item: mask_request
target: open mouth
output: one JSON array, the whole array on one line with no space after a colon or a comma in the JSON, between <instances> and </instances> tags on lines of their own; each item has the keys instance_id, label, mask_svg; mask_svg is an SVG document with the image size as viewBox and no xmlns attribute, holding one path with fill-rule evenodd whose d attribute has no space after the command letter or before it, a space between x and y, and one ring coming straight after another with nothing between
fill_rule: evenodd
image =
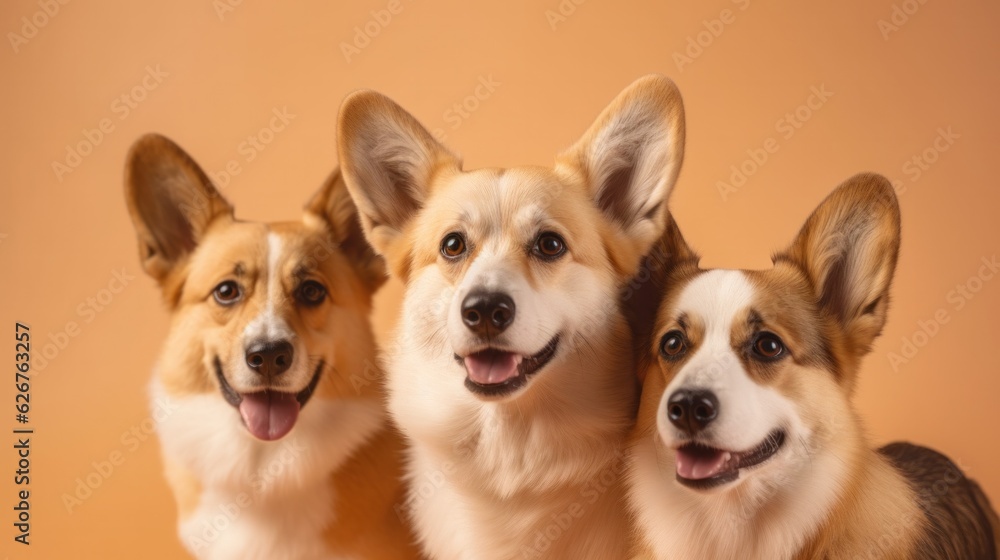
<instances>
[{"instance_id":1,"label":"open mouth","mask_svg":"<svg viewBox=\"0 0 1000 560\"><path fill-rule=\"evenodd\" d=\"M717 449L697 443L687 443L676 450L676 480L686 487L703 490L713 488L737 480L741 469L747 469L758 466L772 457L782 448L786 436L783 430L778 429L770 433L759 445L748 451L734 452Z\"/></svg>"},{"instance_id":2,"label":"open mouth","mask_svg":"<svg viewBox=\"0 0 1000 560\"><path fill-rule=\"evenodd\" d=\"M539 352L531 356L525 356L512 352L490 348L470 354L464 357L456 355L455 359L465 367L467 374L465 385L471 392L488 397L499 397L513 393L525 385L529 377L547 365L556 354L559 338L557 334Z\"/></svg>"},{"instance_id":3,"label":"open mouth","mask_svg":"<svg viewBox=\"0 0 1000 560\"><path fill-rule=\"evenodd\" d=\"M297 393L292 393L270 390L245 393L239 393L227 382L223 373L221 361L216 357L214 364L222 393L226 401L238 410L247 429L253 436L265 441L273 441L282 438L294 427L301 409L310 399L318 383L325 364L321 359L308 385Z\"/></svg>"}]
</instances>

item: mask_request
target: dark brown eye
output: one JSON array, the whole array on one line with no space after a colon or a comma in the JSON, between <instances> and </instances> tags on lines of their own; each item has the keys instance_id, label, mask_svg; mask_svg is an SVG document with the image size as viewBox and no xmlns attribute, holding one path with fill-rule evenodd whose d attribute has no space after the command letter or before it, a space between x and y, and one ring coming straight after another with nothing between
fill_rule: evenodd
<instances>
[{"instance_id":1,"label":"dark brown eye","mask_svg":"<svg viewBox=\"0 0 1000 560\"><path fill-rule=\"evenodd\" d=\"M218 303L225 306L231 305L240 300L242 294L240 287L235 281L228 280L219 284L213 291L213 296Z\"/></svg>"},{"instance_id":2,"label":"dark brown eye","mask_svg":"<svg viewBox=\"0 0 1000 560\"><path fill-rule=\"evenodd\" d=\"M450 233L443 239L440 250L442 255L450 259L454 259L463 255L466 251L466 244L462 235L458 233Z\"/></svg>"},{"instance_id":3,"label":"dark brown eye","mask_svg":"<svg viewBox=\"0 0 1000 560\"><path fill-rule=\"evenodd\" d=\"M317 281L311 280L307 280L300 285L296 291L296 299L303 305L310 307L316 306L322 303L325 299L327 295L327 291L325 287Z\"/></svg>"},{"instance_id":4,"label":"dark brown eye","mask_svg":"<svg viewBox=\"0 0 1000 560\"><path fill-rule=\"evenodd\" d=\"M545 259L554 259L558 258L564 254L566 250L565 242L559 235L552 232L543 232L537 238L533 247L533 251L536 255Z\"/></svg>"},{"instance_id":5,"label":"dark brown eye","mask_svg":"<svg viewBox=\"0 0 1000 560\"><path fill-rule=\"evenodd\" d=\"M660 345L660 353L667 359L673 360L678 359L683 356L687 349L687 343L683 333L678 330L668 331L662 338Z\"/></svg>"},{"instance_id":6,"label":"dark brown eye","mask_svg":"<svg viewBox=\"0 0 1000 560\"><path fill-rule=\"evenodd\" d=\"M773 360L782 357L786 350L781 340L774 334L765 332L758 335L753 344L753 351L758 357L767 360Z\"/></svg>"}]
</instances>

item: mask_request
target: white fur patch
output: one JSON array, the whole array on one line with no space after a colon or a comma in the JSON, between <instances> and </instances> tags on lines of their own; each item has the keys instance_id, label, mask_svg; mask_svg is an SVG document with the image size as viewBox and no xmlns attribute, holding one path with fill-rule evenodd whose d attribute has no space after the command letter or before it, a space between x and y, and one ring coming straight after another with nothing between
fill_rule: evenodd
<instances>
[{"instance_id":1,"label":"white fur patch","mask_svg":"<svg viewBox=\"0 0 1000 560\"><path fill-rule=\"evenodd\" d=\"M668 397L680 389L699 389L712 391L719 400L719 416L708 429L716 447L732 451L744 451L756 447L776 428L783 428L796 417L793 404L772 388L757 384L746 371L732 346L731 337L735 320L751 305L755 291L741 271L713 270L697 276L682 292L677 305L677 313L685 313L702 321L706 327L703 341L667 388L662 398L657 420L661 436L669 445L676 441L677 431L667 419L666 409Z\"/></svg>"},{"instance_id":2,"label":"white fur patch","mask_svg":"<svg viewBox=\"0 0 1000 560\"><path fill-rule=\"evenodd\" d=\"M249 340L257 339L268 340L293 340L295 333L277 311L285 300L280 268L283 244L279 235L273 232L268 234L268 267L266 281L266 287L267 301L261 314L250 322L244 330L244 339Z\"/></svg>"},{"instance_id":3,"label":"white fur patch","mask_svg":"<svg viewBox=\"0 0 1000 560\"><path fill-rule=\"evenodd\" d=\"M331 475L361 445L378 431L384 420L377 403L341 402L313 398L302 411L295 427L286 437L276 442L262 442L249 434L241 422L238 412L218 395L210 394L177 398L169 396L155 379L151 387L152 401L166 404L174 410L157 428L164 455L168 460L181 466L199 480L203 489L197 511L182 520L179 529L181 540L194 556L203 560L265 560L332 559L324 547L324 531L341 512L333 511L334 496L330 484Z\"/></svg>"},{"instance_id":4,"label":"white fur patch","mask_svg":"<svg viewBox=\"0 0 1000 560\"><path fill-rule=\"evenodd\" d=\"M286 296L281 275L281 265L283 253L283 242L278 234L271 232L268 236L267 273L264 286L266 301L261 312L249 322L242 332L243 347L262 341L289 341L295 350L295 358L289 370L271 382L271 388L289 392L297 392L306 387L315 372L310 366L304 345L284 318L281 311L283 307L294 304L293 300ZM250 392L261 389L258 375L247 367L242 353L235 352L226 367L233 377L229 381L238 392Z\"/></svg>"},{"instance_id":5,"label":"white fur patch","mask_svg":"<svg viewBox=\"0 0 1000 560\"><path fill-rule=\"evenodd\" d=\"M623 465L619 443L627 431L635 384L628 357L624 321L618 310L613 276L606 270L573 262L563 263L559 273L532 284L513 263L523 257L524 245L501 241L498 223L483 226L497 236L479 240L478 255L459 284L454 288L436 265L416 270L407 286L400 326L387 368L391 411L402 431L411 439L410 496L405 509L416 524L428 555L437 558L479 560L488 558L616 558L626 546L626 520L621 508L622 488L617 484ZM502 289L516 301L516 319L504 334L509 347L525 353L537 353L557 332L561 335L557 356L518 395L487 403L464 387L466 372L453 356L474 345L457 312L466 293L477 287ZM528 213L514 219L536 219ZM481 219L495 219L486 211Z\"/></svg>"},{"instance_id":6,"label":"white fur patch","mask_svg":"<svg viewBox=\"0 0 1000 560\"><path fill-rule=\"evenodd\" d=\"M747 558L790 560L816 530L829 511L847 475L842 458L830 449L815 451L810 445L811 431L800 418L799 405L772 388L758 384L750 377L731 345L732 324L754 301L754 288L741 271L713 270L696 277L680 294L676 313L685 313L706 325L705 337L664 392L657 410L657 434L637 444L631 456L630 501L646 543L657 559L708 558L719 560L741 560ZM702 493L683 487L676 480L674 447L680 436L667 419L666 400L679 388L712 390L719 400L719 417L708 429L714 447L741 452L758 446L773 429L782 428L786 433L785 445L779 453L753 470L742 470L738 480L719 489Z\"/></svg>"}]
</instances>

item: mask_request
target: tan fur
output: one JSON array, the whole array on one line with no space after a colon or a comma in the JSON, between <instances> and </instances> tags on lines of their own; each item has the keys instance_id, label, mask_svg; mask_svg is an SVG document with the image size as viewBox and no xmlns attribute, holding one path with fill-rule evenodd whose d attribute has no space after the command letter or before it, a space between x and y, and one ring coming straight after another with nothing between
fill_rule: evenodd
<instances>
[{"instance_id":1,"label":"tan fur","mask_svg":"<svg viewBox=\"0 0 1000 560\"><path fill-rule=\"evenodd\" d=\"M861 360L886 321L889 289L899 248L899 211L891 185L881 176L863 173L845 182L816 210L788 250L776 255L774 269L741 272L753 294L745 308L734 310L730 342L750 380L793 403L802 440L788 441L775 458L741 475L735 484L703 493L681 487L674 479L674 450L665 448L657 427L664 394L672 380L697 353L705 327L728 317L682 317L689 324L687 356L679 362L659 358L660 337L678 327L678 297L705 272L696 267L697 258L675 228L669 228L660 244L678 256L654 280L662 295L656 323L645 349L646 374L637 423L632 433L631 503L637 522L635 558L754 558L808 560L899 559L928 558L925 546L936 539L946 539L956 547L980 551L979 544L962 543L963 535L937 535L918 492L919 481L913 481L881 451L874 450L850 401ZM755 360L740 353L758 329L777 334L791 353L779 362ZM653 530L649 516L654 506L691 521L692 538L681 535L666 540L689 543L662 556L653 547L669 533L689 529L673 527L667 518ZM805 462L789 463L789 449L805 453ZM992 513L982 493L974 495L982 511ZM955 490L956 500L970 501Z\"/></svg>"},{"instance_id":2,"label":"tan fur","mask_svg":"<svg viewBox=\"0 0 1000 560\"><path fill-rule=\"evenodd\" d=\"M558 157L554 168L528 167L463 171L458 157L435 141L414 118L386 97L368 90L350 95L341 109L338 142L345 180L361 214L367 238L407 287L399 331L388 359L390 411L411 442L410 496L406 504L428 555L441 559L580 558L612 559L623 555L627 541L620 477L623 439L634 417L637 391L630 355L631 333L617 302L618 293L661 232L667 218L666 201L682 162L684 132L682 103L675 87L666 78L649 76L634 83L613 102L575 145ZM455 359L469 335L456 317L458 304L468 291L481 285L508 290L518 298L518 318L504 335L519 340L503 343L522 357L536 354L550 340L559 340L556 356L514 394L493 400L476 396L464 384L466 368ZM547 261L532 253L533 239L545 230L563 237L569 249L559 260ZM441 255L441 243L450 232L461 232L468 246L462 257L450 260Z\"/></svg>"},{"instance_id":3,"label":"tan fur","mask_svg":"<svg viewBox=\"0 0 1000 560\"><path fill-rule=\"evenodd\" d=\"M326 365L317 388L299 416L303 418L325 403L363 405L374 410L383 409L384 392L368 317L373 293L384 281L384 265L364 242L354 207L336 171L310 202L301 222L259 223L236 220L231 208L189 156L165 137L149 134L136 142L129 155L126 176L126 200L139 237L140 255L145 270L159 282L171 312L171 326L156 368L156 389L177 403L203 396L223 402L213 360L220 359L228 382L234 383L228 365L242 358L244 328L270 304L300 340L306 355L296 355L314 369L321 359ZM393 509L403 496L400 479L402 440L391 424L384 420L381 427L350 451L348 460L325 478L335 504L321 505L317 515L329 508L336 516L325 532L329 553L344 558L401 560L418 557L406 520ZM182 461L165 450L165 473L178 501L179 522L182 526L193 518L207 493L229 492L225 488L208 486ZM290 293L301 276L319 280L328 290L328 298L317 307L302 307ZM224 279L237 279L247 291L239 305L224 307L213 302L212 291ZM277 267L285 294L275 301L264 278L269 268L269 242L280 240L282 251ZM234 477L224 482L261 502L271 498L255 494L251 484ZM294 542L286 542L272 558L300 558ZM293 464L314 451L306 448L291 458ZM238 421L239 413L233 408L226 424ZM273 523L282 523L282 510L275 509ZM329 425L332 434L352 427ZM259 450L282 444L278 442L261 443ZM254 438L246 433L234 433L233 438Z\"/></svg>"}]
</instances>

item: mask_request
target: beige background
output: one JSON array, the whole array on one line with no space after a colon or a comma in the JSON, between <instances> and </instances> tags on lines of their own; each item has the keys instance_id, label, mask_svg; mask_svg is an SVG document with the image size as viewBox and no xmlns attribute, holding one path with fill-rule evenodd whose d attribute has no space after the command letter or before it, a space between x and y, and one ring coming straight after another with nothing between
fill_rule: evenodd
<instances>
[{"instance_id":1,"label":"beige background","mask_svg":"<svg viewBox=\"0 0 1000 560\"><path fill-rule=\"evenodd\" d=\"M38 356L49 338L74 320L80 330L33 379L32 546L13 545L13 436L0 437L0 555L15 558L176 558L182 554L174 536L173 503L161 476L156 440L138 441L148 415L144 390L168 320L152 281L140 274L133 235L123 204L121 178L125 149L139 134L157 130L177 140L210 172L236 159L241 171L223 189L244 219L294 218L306 198L335 164L334 127L339 101L357 87L377 88L396 99L465 156L467 167L550 163L556 152L571 143L615 93L641 74L658 71L676 79L687 101L688 155L671 207L706 266L766 267L770 252L786 244L811 210L839 181L860 170L877 170L899 181L904 222L903 248L888 327L865 365L856 401L876 442L908 438L952 455L1000 503L998 328L1000 324L1000 280L973 281L981 265L1000 251L1000 194L994 172L1000 140L997 116L1000 6L984 1L859 0L824 3L713 0L709 2L561 2L557 0L474 3L397 0L396 14L350 57L342 50L389 0L353 2L242 2L219 16L224 0L164 2L69 2L46 21L36 0L6 0L0 8L0 30L8 34L0 53L3 71L0 185L0 330L9 331L0 360L13 364L13 321L30 323ZM252 161L239 146L283 108L295 116ZM721 197L718 184L769 139L772 152L737 191ZM58 176L52 167L104 120L109 131L72 172ZM893 368L888 357L935 315L947 319L908 362ZM400 290L391 283L379 300L376 325L383 334L392 326ZM821 106L817 97L790 138L783 117L809 100L813 86L833 93ZM11 378L0 387L0 433L15 428ZM101 485L69 514L62 499L89 475ZM933 146L940 127L958 136L926 154L935 162L917 176L911 159ZM134 277L119 294L101 293L121 269ZM46 23L24 42L8 35L27 33L23 17ZM95 472L115 452L122 461L105 478ZM674 58L690 47L689 40L706 44L687 63ZM86 312L87 300L104 296L100 311ZM141 86L148 67L166 74ZM972 300L951 291L968 282ZM127 111L121 95L143 97ZM480 79L495 83L474 99ZM451 107L464 102L472 109L463 117Z\"/></svg>"}]
</instances>

